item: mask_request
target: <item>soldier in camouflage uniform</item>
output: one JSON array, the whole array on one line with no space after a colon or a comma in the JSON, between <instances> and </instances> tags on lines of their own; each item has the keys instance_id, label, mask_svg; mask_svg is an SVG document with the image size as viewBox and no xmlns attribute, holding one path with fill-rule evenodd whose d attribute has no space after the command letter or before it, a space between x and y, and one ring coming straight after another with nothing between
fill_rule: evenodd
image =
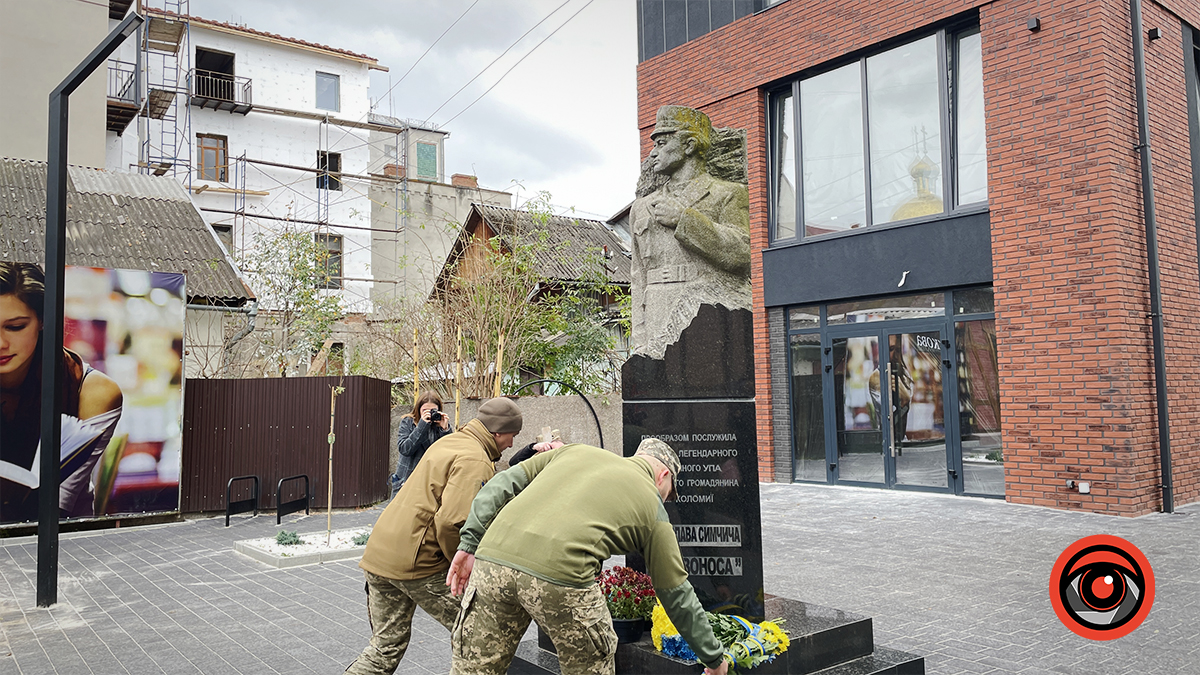
<instances>
[{"instance_id":1,"label":"soldier in camouflage uniform","mask_svg":"<svg viewBox=\"0 0 1200 675\"><path fill-rule=\"evenodd\" d=\"M522 427L522 415L517 405L507 398L495 398L481 405L477 416L458 431L443 437L431 445L416 468L384 511L372 531L360 564L365 576L372 636L368 645L346 671L354 675L389 675L395 671L410 643L412 617L418 605L448 629L453 628L459 607L445 583L447 567L459 544L459 533L476 493L494 474L494 464Z\"/></svg>"},{"instance_id":2,"label":"soldier in camouflage uniform","mask_svg":"<svg viewBox=\"0 0 1200 675\"><path fill-rule=\"evenodd\" d=\"M452 675L503 675L508 669L520 638L533 618L555 643L562 674L613 675L617 641L605 600L595 579L604 561L616 553L642 552L659 598L672 621L705 665L708 675L725 675L728 665L686 574L675 535L662 502L674 494L674 483L680 464L676 453L663 441L646 439L633 457L624 458L597 447L575 444L543 452L499 474L478 493L461 533L459 546L446 579L455 595L462 592L461 611L452 633L453 654Z\"/></svg>"}]
</instances>

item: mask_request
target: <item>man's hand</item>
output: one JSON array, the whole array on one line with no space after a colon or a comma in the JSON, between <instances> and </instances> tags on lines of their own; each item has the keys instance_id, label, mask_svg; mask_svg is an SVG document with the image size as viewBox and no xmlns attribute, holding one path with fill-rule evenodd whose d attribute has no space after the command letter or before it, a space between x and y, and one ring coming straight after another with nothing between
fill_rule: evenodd
<instances>
[{"instance_id":1,"label":"man's hand","mask_svg":"<svg viewBox=\"0 0 1200 675\"><path fill-rule=\"evenodd\" d=\"M473 569L475 559L475 555L461 551L457 551L449 569L446 582L454 596L459 596L466 588Z\"/></svg>"},{"instance_id":2,"label":"man's hand","mask_svg":"<svg viewBox=\"0 0 1200 675\"><path fill-rule=\"evenodd\" d=\"M723 658L720 666L715 669L708 668L706 667L704 671L704 675L727 675L729 664L729 662Z\"/></svg>"},{"instance_id":3,"label":"man's hand","mask_svg":"<svg viewBox=\"0 0 1200 675\"><path fill-rule=\"evenodd\" d=\"M675 228L678 224L684 209L683 205L677 200L671 197L663 195L659 195L652 200L649 206L650 212L658 223L666 227Z\"/></svg>"}]
</instances>

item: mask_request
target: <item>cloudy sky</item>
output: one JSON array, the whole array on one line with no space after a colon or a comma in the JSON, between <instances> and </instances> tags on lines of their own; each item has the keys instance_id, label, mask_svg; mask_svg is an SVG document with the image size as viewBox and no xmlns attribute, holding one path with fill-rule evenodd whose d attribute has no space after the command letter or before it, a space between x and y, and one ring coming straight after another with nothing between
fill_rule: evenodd
<instances>
[{"instance_id":1,"label":"cloudy sky","mask_svg":"<svg viewBox=\"0 0 1200 675\"><path fill-rule=\"evenodd\" d=\"M481 186L516 191L521 202L536 191L547 190L560 211L572 208L585 217L608 218L632 199L639 159L636 125L636 12L634 0L343 0L333 3L323 0L190 0L191 14L368 54L390 69L387 73L372 71L371 95L379 113L438 125L451 132L446 147L446 172L478 175Z\"/></svg>"}]
</instances>

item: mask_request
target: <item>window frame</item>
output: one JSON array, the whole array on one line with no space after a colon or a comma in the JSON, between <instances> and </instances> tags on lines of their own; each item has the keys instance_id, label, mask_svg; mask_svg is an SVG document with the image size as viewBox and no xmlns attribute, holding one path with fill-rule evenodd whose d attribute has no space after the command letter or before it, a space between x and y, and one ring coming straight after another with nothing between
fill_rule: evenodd
<instances>
[{"instance_id":1,"label":"window frame","mask_svg":"<svg viewBox=\"0 0 1200 675\"><path fill-rule=\"evenodd\" d=\"M321 71L315 71L314 108L321 110L332 112L340 112L340 75ZM321 106L320 93L321 78L323 77L332 78L334 89L334 104L332 108Z\"/></svg>"},{"instance_id":2,"label":"window frame","mask_svg":"<svg viewBox=\"0 0 1200 675\"><path fill-rule=\"evenodd\" d=\"M197 133L197 179L223 183L228 183L229 156L228 151L228 137L224 135ZM204 160L206 149L213 149L217 154L217 164L211 167L207 166ZM220 146L211 146L204 144L206 140L220 141ZM205 172L212 169L216 178L208 178Z\"/></svg>"},{"instance_id":3,"label":"window frame","mask_svg":"<svg viewBox=\"0 0 1200 675\"><path fill-rule=\"evenodd\" d=\"M342 167L342 153L318 150L316 185L318 190L342 191L341 173ZM330 159L335 160L335 167L330 168Z\"/></svg>"},{"instance_id":4,"label":"window frame","mask_svg":"<svg viewBox=\"0 0 1200 675\"><path fill-rule=\"evenodd\" d=\"M967 18L959 18L901 36L800 72L766 93L764 98L767 127L769 172L768 181L768 247L786 246L951 218L989 210L987 200L962 204L957 203L958 184L957 167L957 102L953 100L958 91L958 68L957 47L960 39L981 32L978 16L973 15ZM870 100L867 77L867 60L872 57L935 35L938 58L939 131L942 141L938 158L940 162L943 211L936 214L880 223L875 220L872 186L870 118ZM800 95L802 81L851 65L856 63L859 69L862 115L864 182L866 224L861 228L807 236L804 209L803 124ZM791 138L795 180L795 236L778 238L779 139L783 108L778 102L788 95L792 109Z\"/></svg>"},{"instance_id":5,"label":"window frame","mask_svg":"<svg viewBox=\"0 0 1200 675\"><path fill-rule=\"evenodd\" d=\"M314 241L318 247L323 247L327 255L324 261L319 261L318 265L322 264L326 273L323 281L318 281L315 286L320 289L339 290L343 288L344 235L328 232L315 232ZM332 242L337 244L336 249L331 247Z\"/></svg>"}]
</instances>

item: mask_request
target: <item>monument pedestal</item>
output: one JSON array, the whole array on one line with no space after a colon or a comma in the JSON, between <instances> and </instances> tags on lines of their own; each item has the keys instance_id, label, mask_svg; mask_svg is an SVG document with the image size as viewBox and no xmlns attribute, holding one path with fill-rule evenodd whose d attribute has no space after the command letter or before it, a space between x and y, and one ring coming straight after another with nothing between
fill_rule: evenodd
<instances>
[{"instance_id":1,"label":"monument pedestal","mask_svg":"<svg viewBox=\"0 0 1200 675\"><path fill-rule=\"evenodd\" d=\"M622 369L624 439L625 455L632 455L642 440L653 437L669 443L679 455L681 466L676 483L678 499L665 505L676 533L689 579L706 611L739 615L753 621L782 618L791 642L789 650L751 672L764 675L924 675L924 658L874 646L871 618L764 594L754 383L752 314L705 304L677 342L667 347L662 360L635 354ZM699 663L674 659L655 650L647 630L643 641L617 646L616 673L662 675L696 675L701 667ZM551 642L539 629L539 640L521 643L509 675L537 675L560 672ZM630 553L626 564L640 569L640 555Z\"/></svg>"}]
</instances>

